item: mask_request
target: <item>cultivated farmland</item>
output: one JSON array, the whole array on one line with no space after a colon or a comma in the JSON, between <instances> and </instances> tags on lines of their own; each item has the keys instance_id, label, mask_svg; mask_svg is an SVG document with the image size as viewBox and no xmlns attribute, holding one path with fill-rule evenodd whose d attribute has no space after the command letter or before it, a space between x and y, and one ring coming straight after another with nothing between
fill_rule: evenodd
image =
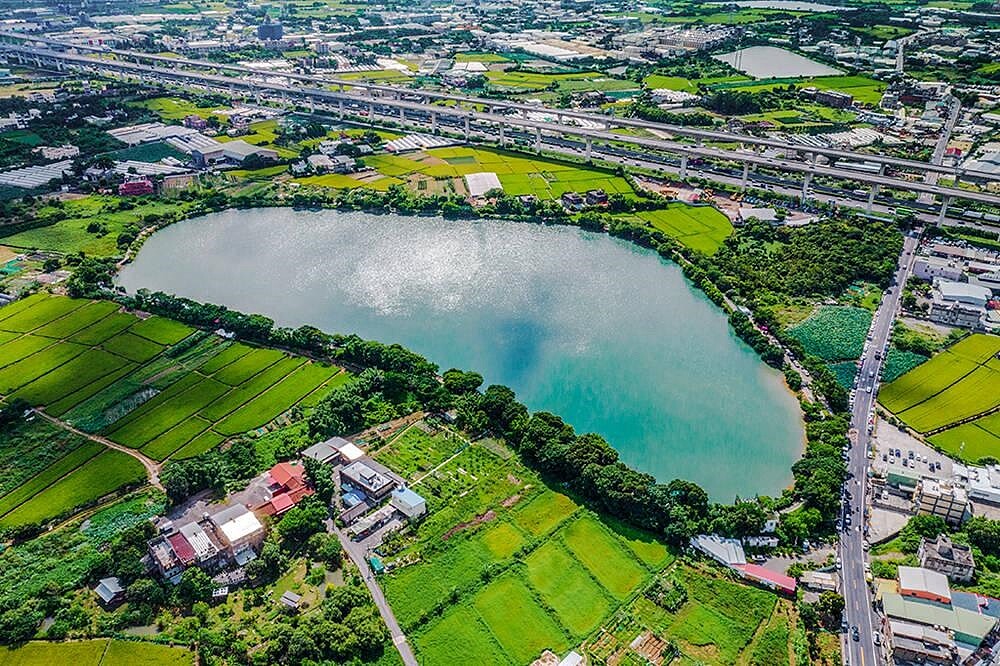
<instances>
[{"instance_id":1,"label":"cultivated farmland","mask_svg":"<svg viewBox=\"0 0 1000 666\"><path fill-rule=\"evenodd\" d=\"M965 428L957 434L937 433L951 425L990 412L1000 406L1000 359L995 357L1000 349L1000 337L977 334L963 339L883 388L879 397L881 403L909 426L920 432L935 433L933 442L951 452L956 452L965 436L970 436L969 451L982 451L992 448L993 441L990 436L971 437L978 434L978 430ZM971 453L962 453L963 457L971 460ZM989 428L976 427L981 430L989 434Z\"/></svg>"},{"instance_id":2,"label":"cultivated farmland","mask_svg":"<svg viewBox=\"0 0 1000 666\"><path fill-rule=\"evenodd\" d=\"M710 255L716 252L728 236L732 234L733 228L728 218L712 206L690 206L683 204L670 204L666 209L639 212L634 215L638 220L655 228L680 241L683 245Z\"/></svg>"},{"instance_id":3,"label":"cultivated farmland","mask_svg":"<svg viewBox=\"0 0 1000 666\"><path fill-rule=\"evenodd\" d=\"M827 361L852 360L860 357L872 317L871 312L863 308L839 306L823 306L800 324L789 330L790 335L800 342L807 354L815 355Z\"/></svg>"},{"instance_id":4,"label":"cultivated farmland","mask_svg":"<svg viewBox=\"0 0 1000 666\"><path fill-rule=\"evenodd\" d=\"M64 642L54 642L32 641L18 648L0 647L0 663L11 666L49 666L53 664L73 664L77 666L123 666L140 663L149 666L179 666L193 664L193 656L188 650L159 644L108 639Z\"/></svg>"},{"instance_id":5,"label":"cultivated farmland","mask_svg":"<svg viewBox=\"0 0 1000 666\"><path fill-rule=\"evenodd\" d=\"M0 399L21 398L80 429L142 451L151 458L188 457L207 451L229 437L267 425L307 396L315 400L338 381L339 368L279 352L226 341L171 320L155 316L142 319L122 311L112 302L78 300L39 294L0 309ZM17 431L0 448L0 525L6 526L45 521L145 478L145 471L135 458L77 436L62 435L58 427L40 421Z\"/></svg>"}]
</instances>

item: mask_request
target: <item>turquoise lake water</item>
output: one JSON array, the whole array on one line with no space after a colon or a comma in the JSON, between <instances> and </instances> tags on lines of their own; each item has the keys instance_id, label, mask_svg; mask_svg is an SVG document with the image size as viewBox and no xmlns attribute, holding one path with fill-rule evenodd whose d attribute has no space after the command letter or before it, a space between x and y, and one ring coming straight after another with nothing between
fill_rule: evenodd
<instances>
[{"instance_id":1,"label":"turquoise lake water","mask_svg":"<svg viewBox=\"0 0 1000 666\"><path fill-rule=\"evenodd\" d=\"M398 342L441 365L479 371L489 383L508 384L531 409L557 412L580 432L599 432L620 452L623 461L664 481L681 477L700 483L716 501L777 492L791 483L790 466L802 452L803 428L796 399L786 389L779 373L767 367L731 331L722 312L686 281L678 267L626 242L572 228L494 221L448 221L441 218L271 208L223 212L181 222L154 234L118 280L130 292L143 287L272 317L278 324L292 327L308 323L329 332L353 333L385 342Z\"/></svg>"}]
</instances>

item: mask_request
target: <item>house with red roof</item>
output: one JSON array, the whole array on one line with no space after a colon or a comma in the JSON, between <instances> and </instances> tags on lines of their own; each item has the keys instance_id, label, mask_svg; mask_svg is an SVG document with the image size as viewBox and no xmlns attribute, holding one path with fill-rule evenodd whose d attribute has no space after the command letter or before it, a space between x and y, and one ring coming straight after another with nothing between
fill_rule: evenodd
<instances>
[{"instance_id":1,"label":"house with red roof","mask_svg":"<svg viewBox=\"0 0 1000 666\"><path fill-rule=\"evenodd\" d=\"M315 493L306 480L304 467L299 461L278 463L266 473L271 498L254 509L264 515L280 515L294 507L302 498Z\"/></svg>"}]
</instances>

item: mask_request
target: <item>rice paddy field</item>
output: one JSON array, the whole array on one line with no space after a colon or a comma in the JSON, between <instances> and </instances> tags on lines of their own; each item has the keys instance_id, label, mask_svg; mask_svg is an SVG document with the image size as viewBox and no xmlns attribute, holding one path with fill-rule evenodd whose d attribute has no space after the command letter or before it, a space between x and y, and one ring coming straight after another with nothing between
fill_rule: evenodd
<instances>
[{"instance_id":1,"label":"rice paddy field","mask_svg":"<svg viewBox=\"0 0 1000 666\"><path fill-rule=\"evenodd\" d=\"M640 86L636 82L610 77L597 71L564 73L545 73L514 71L489 71L484 74L490 86L515 91L536 90L545 90L554 85L559 92L582 91L598 91L607 92L633 90L638 90Z\"/></svg>"},{"instance_id":2,"label":"rice paddy field","mask_svg":"<svg viewBox=\"0 0 1000 666\"><path fill-rule=\"evenodd\" d=\"M879 397L881 404L914 430L931 434L930 441L946 451L972 461L986 455L1000 455L1000 417L994 411L1000 404L1000 336L975 334L966 337L881 389Z\"/></svg>"},{"instance_id":3,"label":"rice paddy field","mask_svg":"<svg viewBox=\"0 0 1000 666\"><path fill-rule=\"evenodd\" d=\"M192 457L222 443L226 438L264 427L306 398L314 399L340 382L340 368L280 352L229 341L156 315L144 319L119 311L118 304L37 294L0 308L0 396L5 400L22 398L58 420L158 459ZM0 446L0 527L45 521L145 478L145 471L137 459L39 419Z\"/></svg>"},{"instance_id":4,"label":"rice paddy field","mask_svg":"<svg viewBox=\"0 0 1000 666\"><path fill-rule=\"evenodd\" d=\"M727 217L712 206L692 206L677 203L668 205L666 209L639 212L629 217L659 230L676 239L689 248L711 255L717 251L728 236L732 235L733 227Z\"/></svg>"},{"instance_id":5,"label":"rice paddy field","mask_svg":"<svg viewBox=\"0 0 1000 666\"><path fill-rule=\"evenodd\" d=\"M31 641L17 648L0 647L0 664L7 666L49 666L53 664L73 664L77 666L124 666L134 664L143 664L147 666L180 666L194 664L194 657L187 649L145 642L104 639L58 642Z\"/></svg>"}]
</instances>

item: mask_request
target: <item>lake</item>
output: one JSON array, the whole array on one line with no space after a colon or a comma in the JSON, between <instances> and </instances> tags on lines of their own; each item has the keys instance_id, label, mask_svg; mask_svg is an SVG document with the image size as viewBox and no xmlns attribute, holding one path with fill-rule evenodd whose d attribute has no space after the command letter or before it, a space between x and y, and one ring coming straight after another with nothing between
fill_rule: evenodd
<instances>
[{"instance_id":1,"label":"lake","mask_svg":"<svg viewBox=\"0 0 1000 666\"><path fill-rule=\"evenodd\" d=\"M722 312L686 281L678 267L652 252L611 237L567 227L496 221L448 221L441 218L272 208L221 212L175 224L154 234L118 279L131 292L143 287L268 316L284 327L311 324L329 332L356 333L366 338L400 343L442 366L476 370L490 383L508 384L531 409L557 412L580 432L597 431L616 447L625 462L664 481L682 477L701 484L717 502L758 493L776 494L791 482L790 466L800 455L804 439L798 404L781 379L732 333Z\"/></svg>"},{"instance_id":2,"label":"lake","mask_svg":"<svg viewBox=\"0 0 1000 666\"><path fill-rule=\"evenodd\" d=\"M713 57L756 79L795 77L809 77L835 75L843 73L837 69L782 48L767 46L753 46Z\"/></svg>"}]
</instances>

